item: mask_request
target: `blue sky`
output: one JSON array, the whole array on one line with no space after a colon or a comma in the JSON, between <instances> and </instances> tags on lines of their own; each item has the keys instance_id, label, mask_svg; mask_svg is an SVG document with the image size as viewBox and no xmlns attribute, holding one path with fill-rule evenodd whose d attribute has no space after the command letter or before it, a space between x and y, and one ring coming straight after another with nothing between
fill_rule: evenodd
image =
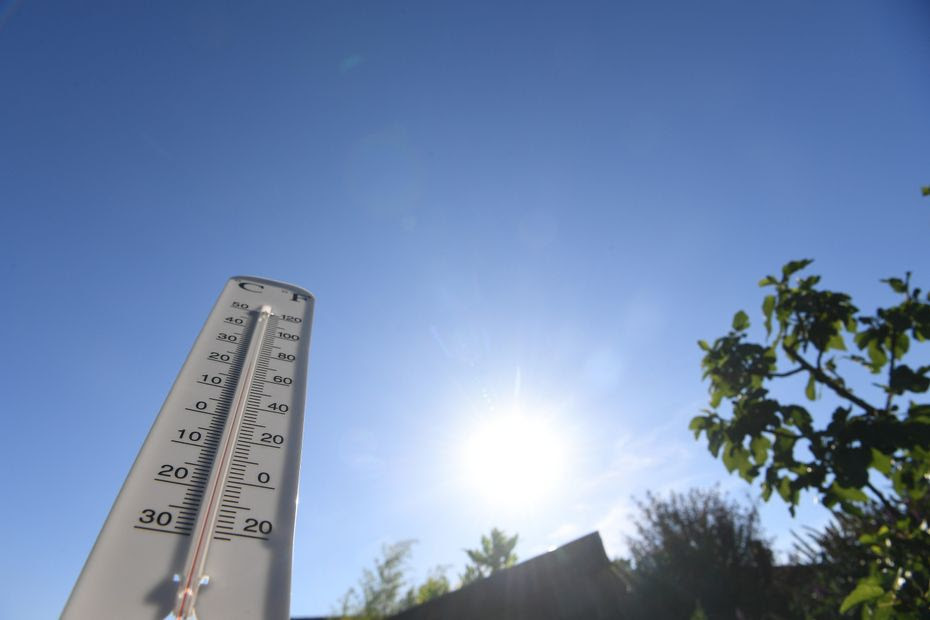
<instances>
[{"instance_id":1,"label":"blue sky","mask_svg":"<svg viewBox=\"0 0 930 620\"><path fill-rule=\"evenodd\" d=\"M480 534L495 526L520 534L522 558L599 528L611 553L622 553L634 496L718 482L738 495L747 489L690 437L686 423L706 402L695 341L723 334L735 309L758 309L757 279L793 258L812 256L828 285L853 292L864 310L889 301L877 279L912 269L927 288L929 204L918 193L930 180L930 5L924 2L716 2L486 3L465 2L99 3L0 2L0 245L7 344L2 362L7 469L0 577L5 585L0 616L47 618L59 613L115 496L193 340L227 277L242 273L291 281L317 294L295 555L292 613L327 613L386 542L416 537L413 574L447 563L453 577ZM464 483L461 447L479 426L518 408L559 435L565 461L558 483L529 507L498 506ZM763 523L785 548L789 529L824 522L823 510L807 504L793 522L782 505L763 506Z\"/></svg>"}]
</instances>

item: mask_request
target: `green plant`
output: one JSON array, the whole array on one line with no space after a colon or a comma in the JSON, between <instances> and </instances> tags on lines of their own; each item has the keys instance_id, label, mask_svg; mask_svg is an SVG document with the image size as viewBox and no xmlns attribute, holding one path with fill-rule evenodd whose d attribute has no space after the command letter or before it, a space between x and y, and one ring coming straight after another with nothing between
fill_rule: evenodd
<instances>
[{"instance_id":1,"label":"green plant","mask_svg":"<svg viewBox=\"0 0 930 620\"><path fill-rule=\"evenodd\" d=\"M406 570L414 540L407 540L390 545L383 545L381 558L375 560L373 569L365 569L359 581L358 590L352 588L342 597L340 614L342 618L351 618L359 620L379 620L402 610L406 603L401 597L401 591L406 582Z\"/></svg>"},{"instance_id":2,"label":"green plant","mask_svg":"<svg viewBox=\"0 0 930 620\"><path fill-rule=\"evenodd\" d=\"M750 483L761 478L762 497L767 500L775 492L794 510L803 491L815 493L824 505L842 514L861 516L870 511L885 515L882 522L860 536L859 543L870 559L867 574L842 601L841 612L859 607L866 618L919 618L930 606L930 535L925 508L930 478L930 404L914 400L930 388L930 365L905 364L905 358L916 359L915 346L930 338L930 297L911 285L910 276L883 280L897 297L899 303L862 315L848 294L819 288L820 276L796 276L813 261L802 260L786 263L780 277L766 276L759 285L772 290L761 303L767 340L756 343L749 338L750 317L742 310L735 314L730 331L710 344L701 340L703 376L709 381L710 407L690 422L697 439L703 435L712 454ZM792 377L807 379L801 390L808 401L833 400L835 405L828 422L818 424L806 406L774 396L791 388ZM879 377L879 382L862 390L856 372Z\"/></svg>"},{"instance_id":3,"label":"green plant","mask_svg":"<svg viewBox=\"0 0 930 620\"><path fill-rule=\"evenodd\" d=\"M638 502L640 513L635 519L637 534L627 539L632 562L614 562L630 585L631 618L742 618L753 619L778 617L773 610L780 604L772 588L773 554L768 542L762 535L757 510L730 500L716 489L692 489L685 493L671 493L667 498L648 493L644 502Z\"/></svg>"},{"instance_id":4,"label":"green plant","mask_svg":"<svg viewBox=\"0 0 930 620\"><path fill-rule=\"evenodd\" d=\"M481 547L477 549L465 549L471 563L466 565L464 574L460 575L460 579L463 585L480 578L488 576L500 570L515 565L517 558L514 549L518 541L518 535L508 536L502 531L493 527L489 535L481 537Z\"/></svg>"}]
</instances>

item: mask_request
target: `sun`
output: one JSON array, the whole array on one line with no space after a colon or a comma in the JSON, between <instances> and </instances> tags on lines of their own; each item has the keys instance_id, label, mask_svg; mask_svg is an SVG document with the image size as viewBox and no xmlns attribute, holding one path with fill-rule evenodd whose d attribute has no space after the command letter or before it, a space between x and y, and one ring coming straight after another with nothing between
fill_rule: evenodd
<instances>
[{"instance_id":1,"label":"sun","mask_svg":"<svg viewBox=\"0 0 930 620\"><path fill-rule=\"evenodd\" d=\"M467 485L492 505L505 508L531 507L552 496L560 484L564 474L564 441L546 420L522 414L510 414L484 420L465 440L463 454L463 469Z\"/></svg>"}]
</instances>

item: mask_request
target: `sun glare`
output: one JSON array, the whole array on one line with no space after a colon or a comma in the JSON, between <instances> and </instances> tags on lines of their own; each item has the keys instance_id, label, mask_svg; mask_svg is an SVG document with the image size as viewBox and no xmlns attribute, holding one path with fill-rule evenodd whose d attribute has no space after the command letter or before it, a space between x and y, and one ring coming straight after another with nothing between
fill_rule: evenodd
<instances>
[{"instance_id":1,"label":"sun glare","mask_svg":"<svg viewBox=\"0 0 930 620\"><path fill-rule=\"evenodd\" d=\"M564 445L558 434L544 421L521 415L510 415L491 419L477 428L464 444L464 467L467 483L488 502L499 507L526 507L539 503L553 494L562 479L564 466Z\"/></svg>"}]
</instances>

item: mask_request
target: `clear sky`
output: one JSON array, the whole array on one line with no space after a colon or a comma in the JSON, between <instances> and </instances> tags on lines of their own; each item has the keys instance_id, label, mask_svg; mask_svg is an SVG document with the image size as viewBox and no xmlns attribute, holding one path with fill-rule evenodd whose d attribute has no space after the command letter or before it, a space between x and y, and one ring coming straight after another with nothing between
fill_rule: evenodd
<instances>
[{"instance_id":1,"label":"clear sky","mask_svg":"<svg viewBox=\"0 0 930 620\"><path fill-rule=\"evenodd\" d=\"M695 340L721 335L737 308L759 313L758 279L792 258L813 257L827 285L851 291L864 309L889 300L876 280L911 268L928 288L930 205L918 192L930 177L930 4L922 1L618 2L95 2L0 1L0 239L4 448L0 617L49 618L59 613L130 465L222 285L231 274L252 274L294 282L317 294L296 540L292 612L326 614L385 543L416 537L413 574L447 563L454 578L469 546L494 525L520 534L519 554L525 558L599 528L611 554L623 553L633 500L646 492L716 483L740 495L747 487L693 441L686 424L706 401ZM558 459L545 467L549 482L519 502L475 484L471 447L493 420L512 419L517 411ZM763 507L763 525L786 549L789 529L824 522L823 509L807 504L793 522L781 504Z\"/></svg>"}]
</instances>

